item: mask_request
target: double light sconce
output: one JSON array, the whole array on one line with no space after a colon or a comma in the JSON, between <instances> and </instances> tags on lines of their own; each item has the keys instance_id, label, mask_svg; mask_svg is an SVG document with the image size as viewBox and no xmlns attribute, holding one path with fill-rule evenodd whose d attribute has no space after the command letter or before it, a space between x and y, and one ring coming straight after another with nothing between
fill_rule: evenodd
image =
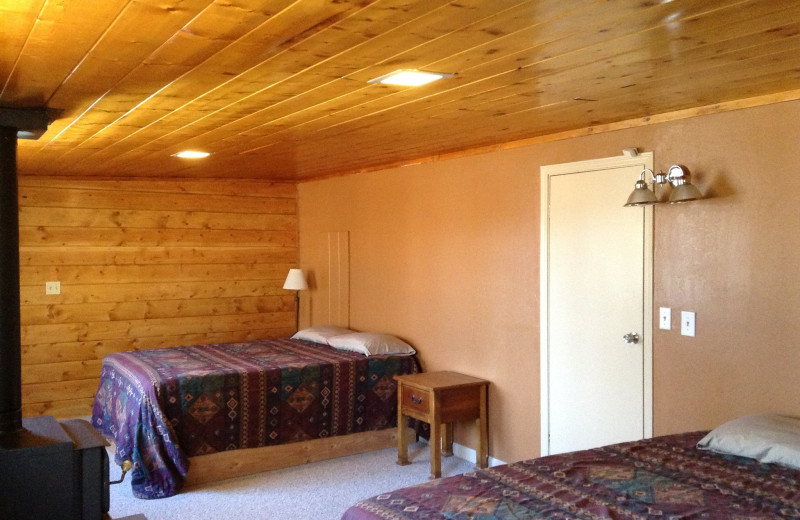
<instances>
[{"instance_id":1,"label":"double light sconce","mask_svg":"<svg viewBox=\"0 0 800 520\"><path fill-rule=\"evenodd\" d=\"M639 180L635 184L635 188L628 198L625 207L650 205L663 202L656 195L657 186L669 183L674 187L667 201L671 204L687 202L704 198L699 190L689 182L689 173L683 166L674 165L669 168L667 174L660 171L656 174L649 168L643 169L639 176ZM646 172L650 173L653 186L652 190L648 188L648 184L644 177Z\"/></svg>"}]
</instances>

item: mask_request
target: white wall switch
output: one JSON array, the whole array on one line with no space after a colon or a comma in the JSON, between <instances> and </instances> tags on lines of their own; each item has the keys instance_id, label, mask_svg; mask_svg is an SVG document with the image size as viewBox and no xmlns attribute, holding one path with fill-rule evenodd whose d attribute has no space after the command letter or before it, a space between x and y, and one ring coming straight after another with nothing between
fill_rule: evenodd
<instances>
[{"instance_id":1,"label":"white wall switch","mask_svg":"<svg viewBox=\"0 0 800 520\"><path fill-rule=\"evenodd\" d=\"M688 311L681 311L681 335L688 336L695 337L695 313Z\"/></svg>"},{"instance_id":2,"label":"white wall switch","mask_svg":"<svg viewBox=\"0 0 800 520\"><path fill-rule=\"evenodd\" d=\"M57 295L61 293L60 285L60 281L46 281L45 291L46 295Z\"/></svg>"},{"instance_id":3,"label":"white wall switch","mask_svg":"<svg viewBox=\"0 0 800 520\"><path fill-rule=\"evenodd\" d=\"M671 330L671 308L664 307L660 307L659 322L659 328L665 330Z\"/></svg>"}]
</instances>

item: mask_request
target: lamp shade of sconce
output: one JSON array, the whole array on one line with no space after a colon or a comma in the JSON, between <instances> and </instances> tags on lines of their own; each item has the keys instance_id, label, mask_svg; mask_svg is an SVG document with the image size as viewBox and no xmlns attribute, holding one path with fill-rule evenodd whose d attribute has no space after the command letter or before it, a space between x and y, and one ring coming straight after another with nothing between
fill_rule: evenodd
<instances>
[{"instance_id":1,"label":"lamp shade of sconce","mask_svg":"<svg viewBox=\"0 0 800 520\"><path fill-rule=\"evenodd\" d=\"M689 182L689 173L687 169L678 165L672 165L669 169L666 175L666 181L671 183L674 188L669 198L669 204L688 202L695 200L702 199L702 195L698 189Z\"/></svg>"},{"instance_id":2,"label":"lamp shade of sconce","mask_svg":"<svg viewBox=\"0 0 800 520\"><path fill-rule=\"evenodd\" d=\"M669 204L680 203L701 199L702 195L698 189L694 185L687 183L676 186L670 196L669 200Z\"/></svg>"},{"instance_id":3,"label":"lamp shade of sconce","mask_svg":"<svg viewBox=\"0 0 800 520\"><path fill-rule=\"evenodd\" d=\"M305 290L308 288L303 271L302 269L290 269L284 284L283 289L299 291L297 290Z\"/></svg>"},{"instance_id":4,"label":"lamp shade of sconce","mask_svg":"<svg viewBox=\"0 0 800 520\"><path fill-rule=\"evenodd\" d=\"M689 177L687 170L677 165L673 165L668 171L667 178L672 184L674 188L669 198L669 203L673 204L676 203L688 202L694 200L701 199L702 195L698 189L688 181Z\"/></svg>"},{"instance_id":5,"label":"lamp shade of sconce","mask_svg":"<svg viewBox=\"0 0 800 520\"><path fill-rule=\"evenodd\" d=\"M648 168L642 170L633 190L624 206L628 207L655 204L661 202L656 195L656 187L663 184L671 184L674 188L667 201L671 204L687 202L703 198L701 191L689 182L689 173L684 167L677 165L672 165L666 174L660 171L656 174ZM651 191L644 176L648 171L651 176L653 187Z\"/></svg>"},{"instance_id":6,"label":"lamp shade of sconce","mask_svg":"<svg viewBox=\"0 0 800 520\"><path fill-rule=\"evenodd\" d=\"M635 185L635 188L628 198L627 202L624 206L629 207L634 206L649 205L658 203L655 193L647 187L647 183L643 180L638 180Z\"/></svg>"}]
</instances>

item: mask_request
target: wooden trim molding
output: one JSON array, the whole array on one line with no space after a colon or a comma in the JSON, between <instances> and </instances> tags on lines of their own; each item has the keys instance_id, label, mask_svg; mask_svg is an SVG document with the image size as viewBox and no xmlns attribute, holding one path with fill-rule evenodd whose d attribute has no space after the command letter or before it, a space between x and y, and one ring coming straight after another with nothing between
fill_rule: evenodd
<instances>
[{"instance_id":1,"label":"wooden trim molding","mask_svg":"<svg viewBox=\"0 0 800 520\"><path fill-rule=\"evenodd\" d=\"M328 324L348 328L350 324L349 293L350 280L349 275L350 271L349 254L349 231L340 231L327 233L328 255Z\"/></svg>"}]
</instances>

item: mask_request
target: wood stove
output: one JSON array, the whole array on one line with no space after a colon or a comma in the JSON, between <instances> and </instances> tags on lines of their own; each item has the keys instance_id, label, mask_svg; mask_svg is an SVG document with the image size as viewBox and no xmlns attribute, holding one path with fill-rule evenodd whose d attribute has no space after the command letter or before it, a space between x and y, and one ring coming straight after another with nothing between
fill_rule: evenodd
<instances>
[{"instance_id":1,"label":"wood stove","mask_svg":"<svg viewBox=\"0 0 800 520\"><path fill-rule=\"evenodd\" d=\"M59 422L50 416L23 419L21 429L15 432L0 434L0 519L51 519L100 520L107 517L109 506L109 464L105 441L93 428L89 422L78 419Z\"/></svg>"},{"instance_id":2,"label":"wood stove","mask_svg":"<svg viewBox=\"0 0 800 520\"><path fill-rule=\"evenodd\" d=\"M58 421L49 416L22 419L21 404L21 354L18 207L16 160L18 130L39 131L46 130L49 118L46 110L0 109L0 490L0 519L63 520L94 520L106 517L109 506L109 465L105 441L88 422L81 420Z\"/></svg>"}]
</instances>

